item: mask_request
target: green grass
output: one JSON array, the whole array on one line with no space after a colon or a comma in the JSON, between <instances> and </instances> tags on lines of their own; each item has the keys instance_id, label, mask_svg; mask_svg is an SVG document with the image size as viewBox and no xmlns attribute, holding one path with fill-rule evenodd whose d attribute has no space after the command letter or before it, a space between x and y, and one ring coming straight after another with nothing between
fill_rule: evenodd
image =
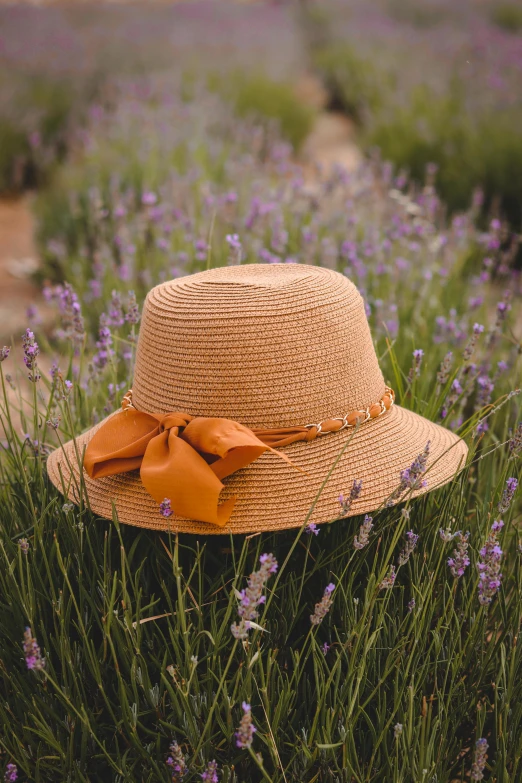
<instances>
[{"instance_id":1,"label":"green grass","mask_svg":"<svg viewBox=\"0 0 522 783\"><path fill-rule=\"evenodd\" d=\"M475 189L482 188L485 195L485 215L493 204L517 230L521 223L522 200L517 182L522 170L522 148L519 142L520 111L517 105L497 106L492 92L490 105L470 112L466 92L470 88L458 74L454 74L443 93L423 84L411 89L404 87L403 63L394 61L387 67L378 64L378 59L361 53L356 46L332 41L318 45L312 52L312 59L329 92L332 104L355 119L359 125L358 139L363 149L370 151L377 146L383 157L406 171L419 183L424 182L427 164L437 164L437 189L452 213L464 209L470 201Z\"/></svg>"},{"instance_id":2,"label":"green grass","mask_svg":"<svg viewBox=\"0 0 522 783\"><path fill-rule=\"evenodd\" d=\"M278 133L292 145L297 151L311 131L315 114L314 110L303 103L296 95L292 85L272 80L262 75L242 75L238 73L227 78L227 86L224 91L230 94L231 100L238 117L249 117L263 124L270 122L276 125Z\"/></svg>"},{"instance_id":3,"label":"green grass","mask_svg":"<svg viewBox=\"0 0 522 783\"><path fill-rule=\"evenodd\" d=\"M521 585L518 535L510 514L505 517L503 586L489 611L478 604L476 563L507 476L517 469L504 444L517 407L515 398L491 414L494 433L486 445L472 438L470 465L456 482L406 506L409 518L397 507L374 515L375 528L367 549L358 552L351 545L361 519L340 520L322 528L317 538L293 531L255 537L202 537L154 533L99 519L85 507L69 509L45 477L45 459L24 446L2 402L1 417L9 441L1 462L1 720L4 728L0 741L5 760L17 763L24 781L157 781L170 779L165 762L173 736L182 747L190 772L185 779L197 781L206 761L218 759L224 780L321 781L450 781L470 768L469 746L481 735L489 738L491 778L506 782L520 779L522 747L522 659L519 646ZM280 564L279 573L269 581L261 622L264 632L253 631L245 648L233 639L229 627L238 614L234 589L242 589L261 552L274 552ZM439 539L440 528L470 529L472 565L461 580L452 579L445 562L453 546ZM401 569L392 591L377 588L404 544L404 531L412 528L420 534L420 546ZM256 728L253 749L263 760L235 747L234 732L240 722L242 700L251 703ZM47 661L43 672L27 671L20 650L25 625L32 627ZM63 439L79 429L77 408L92 406L77 387L70 401L60 402ZM313 630L308 619L327 582L335 581L334 606L323 624ZM25 425L45 443L44 414ZM31 547L25 556L17 542L23 535ZM53 402L57 388L40 391ZM409 399L408 406L423 408L423 400ZM402 735L394 739L395 724L402 723ZM320 649L324 641L331 645L326 657Z\"/></svg>"}]
</instances>

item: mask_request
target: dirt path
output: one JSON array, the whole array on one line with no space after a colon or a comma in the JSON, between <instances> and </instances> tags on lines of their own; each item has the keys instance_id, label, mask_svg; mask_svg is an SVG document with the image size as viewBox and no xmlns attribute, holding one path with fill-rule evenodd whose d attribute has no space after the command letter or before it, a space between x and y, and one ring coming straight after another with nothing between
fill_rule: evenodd
<instances>
[{"instance_id":1,"label":"dirt path","mask_svg":"<svg viewBox=\"0 0 522 783\"><path fill-rule=\"evenodd\" d=\"M0 199L0 345L18 343L22 334L29 324L27 309L32 306L37 306L44 327L49 321L49 311L38 288L30 278L38 268L38 257L34 237L34 223L29 195L15 199Z\"/></svg>"},{"instance_id":2,"label":"dirt path","mask_svg":"<svg viewBox=\"0 0 522 783\"><path fill-rule=\"evenodd\" d=\"M339 165L351 171L358 167L362 159L362 154L356 142L356 130L353 122L342 113L327 111L328 95L320 80L314 75L310 74L302 77L296 86L296 93L299 98L317 112L314 126L300 153L300 158L312 179L316 174L316 168L318 163L326 174L335 165Z\"/></svg>"}]
</instances>

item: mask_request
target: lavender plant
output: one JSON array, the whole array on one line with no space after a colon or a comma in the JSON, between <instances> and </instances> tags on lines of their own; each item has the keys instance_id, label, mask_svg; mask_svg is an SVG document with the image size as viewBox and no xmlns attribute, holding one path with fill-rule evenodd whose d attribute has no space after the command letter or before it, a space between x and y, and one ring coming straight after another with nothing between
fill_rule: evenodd
<instances>
[{"instance_id":1,"label":"lavender plant","mask_svg":"<svg viewBox=\"0 0 522 783\"><path fill-rule=\"evenodd\" d=\"M519 644L521 587L519 575L520 469L520 328L513 305L499 324L496 304L507 299L492 283L491 259L514 306L520 300L520 279L505 263L496 225L477 231L472 210L450 219L433 189L417 189L385 163L373 160L352 175L337 169L310 182L277 133L232 116L226 103L194 85L195 102L164 96L156 104L134 88L110 117L100 109L85 127L76 163L67 164L42 210L42 249L57 280L47 283L58 321L52 336L35 326L22 345L0 354L0 624L2 763L22 780L214 780L270 780L274 783L351 780L369 782L464 779L467 772L517 780L522 772L517 738L522 734L522 649ZM397 504L376 508L370 517L345 517L321 527L268 535L202 538L146 530L99 518L90 511L79 475L66 500L50 485L45 472L46 453L118 407L131 382L139 315L145 292L158 281L212 265L259 260L324 264L350 275L364 295L385 380L396 390L398 403L460 433L470 445L469 465L453 482L415 500L411 491L430 478L427 449L396 473ZM353 506L369 489L354 478L344 490ZM409 381L413 350L423 350L421 371ZM476 322L486 325L469 354L467 347ZM237 234L242 256L230 258L230 238ZM490 529L500 502L505 526ZM488 743L486 772L483 743L474 756L476 736ZM455 379L463 392L448 403ZM139 116L147 141L134 131ZM436 378L449 351L454 358ZM157 511L169 516L168 497Z\"/></svg>"}]
</instances>

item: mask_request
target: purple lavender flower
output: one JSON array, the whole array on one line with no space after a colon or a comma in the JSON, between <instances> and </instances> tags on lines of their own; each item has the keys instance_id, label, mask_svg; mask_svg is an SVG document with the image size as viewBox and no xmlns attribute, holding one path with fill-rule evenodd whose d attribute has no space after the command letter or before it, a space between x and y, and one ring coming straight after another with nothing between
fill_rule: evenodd
<instances>
[{"instance_id":1,"label":"purple lavender flower","mask_svg":"<svg viewBox=\"0 0 522 783\"><path fill-rule=\"evenodd\" d=\"M229 234L225 236L229 247L229 265L237 265L241 263L242 255L242 244L237 234Z\"/></svg>"},{"instance_id":2,"label":"purple lavender flower","mask_svg":"<svg viewBox=\"0 0 522 783\"><path fill-rule=\"evenodd\" d=\"M412 531L408 531L406 534L407 540L405 548L401 551L398 557L397 561L399 566L405 565L408 561L417 544L419 537L420 536Z\"/></svg>"},{"instance_id":3,"label":"purple lavender flower","mask_svg":"<svg viewBox=\"0 0 522 783\"><path fill-rule=\"evenodd\" d=\"M335 588L335 584L331 583L325 588L321 601L316 604L313 615L310 615L310 620L312 625L319 625L328 613L333 603L331 596Z\"/></svg>"},{"instance_id":4,"label":"purple lavender flower","mask_svg":"<svg viewBox=\"0 0 522 783\"><path fill-rule=\"evenodd\" d=\"M30 669L39 671L45 669L45 658L42 657L40 649L36 639L32 636L31 627L26 627L24 634L24 640L23 647L27 668Z\"/></svg>"},{"instance_id":5,"label":"purple lavender flower","mask_svg":"<svg viewBox=\"0 0 522 783\"><path fill-rule=\"evenodd\" d=\"M239 726L235 734L237 747L243 749L247 749L252 746L253 736L257 730L252 721L251 706L247 703L243 701L242 708L244 713Z\"/></svg>"},{"instance_id":6,"label":"purple lavender flower","mask_svg":"<svg viewBox=\"0 0 522 783\"><path fill-rule=\"evenodd\" d=\"M24 355L24 363L29 371L28 377L30 381L36 383L41 377L37 364L37 358L40 352L40 350L35 338L34 333L28 328L22 338Z\"/></svg>"},{"instance_id":7,"label":"purple lavender flower","mask_svg":"<svg viewBox=\"0 0 522 783\"><path fill-rule=\"evenodd\" d=\"M23 554L27 555L29 551L30 546L29 541L25 538L21 538L19 539L18 540L18 544Z\"/></svg>"},{"instance_id":8,"label":"purple lavender flower","mask_svg":"<svg viewBox=\"0 0 522 783\"><path fill-rule=\"evenodd\" d=\"M172 783L180 783L188 770L182 750L176 740L173 740L170 746L171 755L167 758L166 763L171 769L171 776Z\"/></svg>"},{"instance_id":9,"label":"purple lavender flower","mask_svg":"<svg viewBox=\"0 0 522 783\"><path fill-rule=\"evenodd\" d=\"M331 646L325 641L322 646L321 649L322 653L326 656Z\"/></svg>"},{"instance_id":10,"label":"purple lavender flower","mask_svg":"<svg viewBox=\"0 0 522 783\"><path fill-rule=\"evenodd\" d=\"M463 576L466 568L470 565L470 560L467 553L468 547L469 532L463 533L459 531L452 536L454 538L458 537L457 547L453 551L452 557L448 558L447 563L453 576L456 578Z\"/></svg>"},{"instance_id":11,"label":"purple lavender flower","mask_svg":"<svg viewBox=\"0 0 522 783\"><path fill-rule=\"evenodd\" d=\"M363 523L360 527L358 535L354 536L353 544L354 548L360 550L364 548L368 544L369 538L370 533L373 527L373 519L370 515L365 515Z\"/></svg>"},{"instance_id":12,"label":"purple lavender flower","mask_svg":"<svg viewBox=\"0 0 522 783\"><path fill-rule=\"evenodd\" d=\"M320 530L318 526L314 523L312 522L307 524L305 528L305 532L308 534L317 536L319 534Z\"/></svg>"},{"instance_id":13,"label":"purple lavender flower","mask_svg":"<svg viewBox=\"0 0 522 783\"><path fill-rule=\"evenodd\" d=\"M421 349L417 349L413 351L413 362L412 366L409 371L407 382L411 385L415 377L419 377L422 361L425 352Z\"/></svg>"},{"instance_id":14,"label":"purple lavender flower","mask_svg":"<svg viewBox=\"0 0 522 783\"><path fill-rule=\"evenodd\" d=\"M109 311L107 316L106 325L111 326L118 327L123 325L125 320L123 313L123 309L121 295L117 290L113 290L111 294L111 302L109 307Z\"/></svg>"},{"instance_id":15,"label":"purple lavender flower","mask_svg":"<svg viewBox=\"0 0 522 783\"><path fill-rule=\"evenodd\" d=\"M171 502L169 498L165 498L159 505L160 514L164 517L169 518L173 513L171 506Z\"/></svg>"},{"instance_id":16,"label":"purple lavender flower","mask_svg":"<svg viewBox=\"0 0 522 783\"><path fill-rule=\"evenodd\" d=\"M346 499L342 493L338 498L342 513L345 517L349 512L353 502L358 498L361 492L363 482L360 480L354 479L352 487L349 495Z\"/></svg>"},{"instance_id":17,"label":"purple lavender flower","mask_svg":"<svg viewBox=\"0 0 522 783\"><path fill-rule=\"evenodd\" d=\"M148 206L153 206L157 203L158 197L154 192L150 191L144 191L142 195L142 199L141 200L143 205Z\"/></svg>"},{"instance_id":18,"label":"purple lavender flower","mask_svg":"<svg viewBox=\"0 0 522 783\"><path fill-rule=\"evenodd\" d=\"M136 298L135 292L131 290L128 295L127 302L127 312L125 316L125 320L129 323L133 325L139 323L140 319L140 313Z\"/></svg>"},{"instance_id":19,"label":"purple lavender flower","mask_svg":"<svg viewBox=\"0 0 522 783\"><path fill-rule=\"evenodd\" d=\"M379 585L379 590L388 589L393 588L396 578L396 573L394 565L390 565L388 575L383 579Z\"/></svg>"},{"instance_id":20,"label":"purple lavender flower","mask_svg":"<svg viewBox=\"0 0 522 783\"><path fill-rule=\"evenodd\" d=\"M205 261L207 257L208 249L209 251L209 246L206 240L202 239L198 239L194 241L195 256L196 260L201 261Z\"/></svg>"},{"instance_id":21,"label":"purple lavender flower","mask_svg":"<svg viewBox=\"0 0 522 783\"><path fill-rule=\"evenodd\" d=\"M391 495L386 504L388 506L392 505L408 490L417 490L427 487L427 480L422 478L427 468L427 462L430 451L430 441L428 441L423 451L414 460L409 468L407 468L400 473L400 482L398 487Z\"/></svg>"},{"instance_id":22,"label":"purple lavender flower","mask_svg":"<svg viewBox=\"0 0 522 783\"><path fill-rule=\"evenodd\" d=\"M495 326L498 329L505 319L506 319L507 315L511 309L511 305L505 301L500 301L497 305L497 318Z\"/></svg>"},{"instance_id":23,"label":"purple lavender flower","mask_svg":"<svg viewBox=\"0 0 522 783\"><path fill-rule=\"evenodd\" d=\"M497 362L497 370L494 377L494 381L498 379L501 375L509 369L509 367L508 363L502 360L501 360Z\"/></svg>"},{"instance_id":24,"label":"purple lavender flower","mask_svg":"<svg viewBox=\"0 0 522 783\"><path fill-rule=\"evenodd\" d=\"M247 587L239 593L239 604L238 613L241 619L239 623L232 624L231 629L232 635L237 639L243 640L247 638L252 623L258 616L258 612L257 607L261 604L265 603L266 599L262 592L265 585L271 575L276 573L278 566L277 559L271 554L262 554L260 558L261 567L258 571L252 572L248 580Z\"/></svg>"},{"instance_id":25,"label":"purple lavender flower","mask_svg":"<svg viewBox=\"0 0 522 783\"><path fill-rule=\"evenodd\" d=\"M470 777L471 781L478 781L483 780L484 776L483 772L486 765L488 745L486 739L482 738L477 741L475 746L474 759L472 765Z\"/></svg>"},{"instance_id":26,"label":"purple lavender flower","mask_svg":"<svg viewBox=\"0 0 522 783\"><path fill-rule=\"evenodd\" d=\"M477 379L477 396L475 406L475 410L479 410L489 404L494 390L494 383L488 375L480 375Z\"/></svg>"},{"instance_id":27,"label":"purple lavender flower","mask_svg":"<svg viewBox=\"0 0 522 783\"><path fill-rule=\"evenodd\" d=\"M208 762L206 769L201 775L202 780L206 783L218 783L219 779L218 774L218 767L217 762L215 760Z\"/></svg>"},{"instance_id":28,"label":"purple lavender flower","mask_svg":"<svg viewBox=\"0 0 522 783\"><path fill-rule=\"evenodd\" d=\"M416 603L415 598L413 598L407 603L408 612L412 612L416 605Z\"/></svg>"},{"instance_id":29,"label":"purple lavender flower","mask_svg":"<svg viewBox=\"0 0 522 783\"><path fill-rule=\"evenodd\" d=\"M510 458L515 458L519 455L522 450L522 422L520 422L516 430L510 439L508 445L508 449Z\"/></svg>"},{"instance_id":30,"label":"purple lavender flower","mask_svg":"<svg viewBox=\"0 0 522 783\"><path fill-rule=\"evenodd\" d=\"M473 331L471 336L463 352L463 358L466 363L470 360L475 348L479 335L484 332L484 326L480 324L475 323L473 327Z\"/></svg>"},{"instance_id":31,"label":"purple lavender flower","mask_svg":"<svg viewBox=\"0 0 522 783\"><path fill-rule=\"evenodd\" d=\"M103 313L100 317L100 326L98 334L98 340L96 344L98 351L93 357L93 365L99 370L103 370L108 363L114 352L111 347L112 343L112 337L110 329L108 327L108 318Z\"/></svg>"},{"instance_id":32,"label":"purple lavender flower","mask_svg":"<svg viewBox=\"0 0 522 783\"><path fill-rule=\"evenodd\" d=\"M6 767L4 779L6 783L15 783L18 778L18 771L17 766L13 763L8 763Z\"/></svg>"},{"instance_id":33,"label":"purple lavender flower","mask_svg":"<svg viewBox=\"0 0 522 783\"><path fill-rule=\"evenodd\" d=\"M444 358L440 366L439 370L437 374L437 382L439 387L444 386L447 382L453 361L453 352L448 352Z\"/></svg>"},{"instance_id":34,"label":"purple lavender flower","mask_svg":"<svg viewBox=\"0 0 522 783\"><path fill-rule=\"evenodd\" d=\"M504 524L502 520L496 520L492 526L487 541L480 551L481 562L477 563L477 569L479 573L479 584L478 588L480 604L486 606L490 604L493 598L500 588L502 576L500 572L500 565L503 553L498 541L498 534Z\"/></svg>"},{"instance_id":35,"label":"purple lavender flower","mask_svg":"<svg viewBox=\"0 0 522 783\"><path fill-rule=\"evenodd\" d=\"M9 346L4 345L0 350L0 364L4 361L9 357L10 351L11 350Z\"/></svg>"},{"instance_id":36,"label":"purple lavender flower","mask_svg":"<svg viewBox=\"0 0 522 783\"><path fill-rule=\"evenodd\" d=\"M85 334L84 321L81 312L81 306L77 295L72 287L68 282L64 284L56 286L52 289L48 289L48 298L56 301L62 318L62 328L57 332L57 336L62 339L71 340L76 354L84 342Z\"/></svg>"},{"instance_id":37,"label":"purple lavender flower","mask_svg":"<svg viewBox=\"0 0 522 783\"><path fill-rule=\"evenodd\" d=\"M439 528L439 534L441 539L446 543L451 541L458 535L460 535L460 531L456 532L457 533L452 533L449 527L445 529Z\"/></svg>"},{"instance_id":38,"label":"purple lavender flower","mask_svg":"<svg viewBox=\"0 0 522 783\"><path fill-rule=\"evenodd\" d=\"M506 485L501 499L498 505L498 510L500 514L506 513L510 506L518 486L518 480L513 477L506 479Z\"/></svg>"}]
</instances>

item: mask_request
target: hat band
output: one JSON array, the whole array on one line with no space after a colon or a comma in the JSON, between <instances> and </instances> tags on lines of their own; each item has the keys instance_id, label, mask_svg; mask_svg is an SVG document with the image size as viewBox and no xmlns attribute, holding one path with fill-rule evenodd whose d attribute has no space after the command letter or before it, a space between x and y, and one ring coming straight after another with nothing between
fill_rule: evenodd
<instances>
[{"instance_id":1,"label":"hat band","mask_svg":"<svg viewBox=\"0 0 522 783\"><path fill-rule=\"evenodd\" d=\"M239 423L225 418L195 417L183 412L150 414L136 409L132 402L132 391L127 392L122 401L122 410L108 419L97 431L87 446L84 457L84 467L90 478L95 479L120 474L139 469L142 484L158 504L168 499L172 512L183 518L211 523L223 527L229 520L236 500L234 496L219 504L219 496L224 487L221 480L252 463L266 451L271 451L298 469L287 456L276 449L301 441L311 441L320 436L363 424L386 413L394 405L395 395L392 389L385 387L385 392L379 401L362 410L357 410L340 417L326 419L318 423L286 428L262 429L250 429Z\"/></svg>"}]
</instances>

